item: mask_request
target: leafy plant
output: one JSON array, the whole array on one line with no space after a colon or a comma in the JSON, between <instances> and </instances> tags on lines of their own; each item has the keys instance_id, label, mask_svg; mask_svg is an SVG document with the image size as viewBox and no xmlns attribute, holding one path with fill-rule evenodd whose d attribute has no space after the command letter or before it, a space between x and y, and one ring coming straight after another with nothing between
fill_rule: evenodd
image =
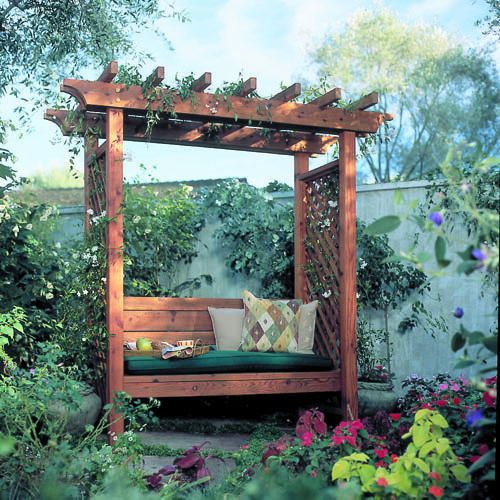
<instances>
[{"instance_id":1,"label":"leafy plant","mask_svg":"<svg viewBox=\"0 0 500 500\"><path fill-rule=\"evenodd\" d=\"M23 324L26 320L26 316L23 310L18 307L14 307L11 312L3 313L0 312L0 369L2 364L3 364L5 368L10 369L14 368L16 365L10 356L5 352L5 348L14 337L16 332L21 335L24 333L24 329Z\"/></svg>"},{"instance_id":2,"label":"leafy plant","mask_svg":"<svg viewBox=\"0 0 500 500\"><path fill-rule=\"evenodd\" d=\"M376 467L368 464L369 458L365 453L354 453L336 462L332 470L332 480L350 480L354 478L359 479L363 491L372 494L377 498L382 498L393 493L397 496L406 495L420 498L429 493L437 497L442 495L447 488L454 490L456 482L469 483L471 479L465 466L461 464L451 447L450 442L444 435L444 430L449 427L446 419L436 411L424 409L418 411L415 415L414 423L407 434L402 438L413 438L404 453L386 469L385 467Z\"/></svg>"}]
</instances>

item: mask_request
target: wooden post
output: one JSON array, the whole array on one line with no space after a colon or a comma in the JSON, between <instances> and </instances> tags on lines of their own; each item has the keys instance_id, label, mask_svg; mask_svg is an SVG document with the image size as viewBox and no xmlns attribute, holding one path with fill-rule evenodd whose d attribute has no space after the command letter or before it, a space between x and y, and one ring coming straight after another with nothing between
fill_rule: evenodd
<instances>
[{"instance_id":1,"label":"wooden post","mask_svg":"<svg viewBox=\"0 0 500 500\"><path fill-rule=\"evenodd\" d=\"M123 373L124 369L123 360L123 217L121 210L123 195L123 110L107 108L106 137L106 217L111 219L107 227L106 240L107 256L106 307L106 323L109 336L107 380L107 402L113 402L114 393L123 390ZM124 424L119 414L112 412L110 417L111 425L109 431L110 442L112 442L114 433L121 433L124 429Z\"/></svg>"},{"instance_id":2,"label":"wooden post","mask_svg":"<svg viewBox=\"0 0 500 500\"><path fill-rule=\"evenodd\" d=\"M358 415L357 374L356 347L357 343L356 338L357 309L356 296L356 159L355 155L356 147L355 132L340 132L339 143L339 209L340 243L339 248L340 270L340 337L341 371L342 409L343 419L356 419Z\"/></svg>"},{"instance_id":3,"label":"wooden post","mask_svg":"<svg viewBox=\"0 0 500 500\"><path fill-rule=\"evenodd\" d=\"M295 200L294 205L294 291L294 297L298 299L302 299L304 303L307 302L307 292L305 275L306 255L305 247L306 221L306 182L299 180L299 176L309 170L309 157L307 153L295 153L294 158L294 196Z\"/></svg>"},{"instance_id":4,"label":"wooden post","mask_svg":"<svg viewBox=\"0 0 500 500\"><path fill-rule=\"evenodd\" d=\"M84 218L84 225L85 235L88 231L89 227L89 216L88 211L91 207L90 196L90 173L91 163L95 157L98 146L98 139L96 135L90 134L86 134L84 140L84 205L85 209Z\"/></svg>"}]
</instances>

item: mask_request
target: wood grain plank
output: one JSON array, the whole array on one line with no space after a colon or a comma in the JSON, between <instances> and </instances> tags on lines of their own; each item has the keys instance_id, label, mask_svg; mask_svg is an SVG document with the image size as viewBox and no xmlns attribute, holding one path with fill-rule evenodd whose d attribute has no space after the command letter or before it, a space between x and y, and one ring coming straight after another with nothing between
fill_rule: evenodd
<instances>
[{"instance_id":1,"label":"wood grain plank","mask_svg":"<svg viewBox=\"0 0 500 500\"><path fill-rule=\"evenodd\" d=\"M212 329L212 323L209 315L208 310L200 311L201 310L185 311L181 310L177 311L166 310L168 311L124 311L123 315L124 327L126 331L195 331L207 331Z\"/></svg>"},{"instance_id":2,"label":"wood grain plank","mask_svg":"<svg viewBox=\"0 0 500 500\"><path fill-rule=\"evenodd\" d=\"M307 290L305 277L306 255L305 247L306 227L306 203L307 199L306 192L306 184L300 180L300 176L309 170L309 155L302 153L297 153L294 157L294 173L295 177L294 186L295 219L294 226L294 293L296 298L301 299L307 303Z\"/></svg>"},{"instance_id":3,"label":"wood grain plank","mask_svg":"<svg viewBox=\"0 0 500 500\"><path fill-rule=\"evenodd\" d=\"M222 308L228 308L243 309L243 299L223 298L184 298L162 297L136 297L128 296L124 298L124 310L149 311L176 310L188 311L191 310L195 311L197 310L204 311L209 307Z\"/></svg>"},{"instance_id":4,"label":"wood grain plank","mask_svg":"<svg viewBox=\"0 0 500 500\"><path fill-rule=\"evenodd\" d=\"M111 61L107 66L101 75L99 76L98 81L110 83L115 78L118 72L118 62L116 61Z\"/></svg>"},{"instance_id":5,"label":"wood grain plank","mask_svg":"<svg viewBox=\"0 0 500 500\"><path fill-rule=\"evenodd\" d=\"M340 318L342 402L343 419L357 419L358 411L357 380L356 345L356 317L357 313L356 294L356 159L355 154L356 144L355 134L351 132L342 132L340 136L339 191L339 215L340 237L339 257L340 261Z\"/></svg>"},{"instance_id":6,"label":"wood grain plank","mask_svg":"<svg viewBox=\"0 0 500 500\"><path fill-rule=\"evenodd\" d=\"M106 237L107 258L106 305L106 324L109 336L107 379L107 402L112 402L115 392L123 391L123 216L120 211L123 199L123 110L115 109L107 109L106 170L106 208L107 216L110 220L107 226ZM119 433L123 432L124 421L113 410L110 416L110 433Z\"/></svg>"},{"instance_id":7,"label":"wood grain plank","mask_svg":"<svg viewBox=\"0 0 500 500\"><path fill-rule=\"evenodd\" d=\"M124 390L133 397L188 397L236 395L285 394L319 392L336 392L340 390L340 383L339 370L323 372L285 373L256 373L199 375L145 376L124 376Z\"/></svg>"}]
</instances>

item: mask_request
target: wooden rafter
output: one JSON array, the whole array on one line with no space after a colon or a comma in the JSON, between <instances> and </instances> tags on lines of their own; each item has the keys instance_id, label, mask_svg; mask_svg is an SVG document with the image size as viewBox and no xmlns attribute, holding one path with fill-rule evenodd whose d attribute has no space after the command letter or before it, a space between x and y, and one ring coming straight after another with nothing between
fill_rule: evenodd
<instances>
[{"instance_id":1,"label":"wooden rafter","mask_svg":"<svg viewBox=\"0 0 500 500\"><path fill-rule=\"evenodd\" d=\"M336 136L314 134L303 132L282 133L273 131L264 136L260 129L249 127L242 128L236 125L227 126L230 133L224 133L213 139L206 137L211 124L196 122L182 122L171 120L165 120L155 126L149 136L146 132L146 126L143 118L138 116L127 116L124 125L124 141L147 142L227 149L247 151L259 151L268 153L293 155L296 151L311 154L324 154L337 140ZM81 126L80 134L84 134L88 130L95 131L100 138L105 138L105 115L101 113L86 112L84 122L80 123L80 116L75 115L71 122L71 114L64 110L47 110L45 118L57 124L65 137L73 134L76 124Z\"/></svg>"},{"instance_id":2,"label":"wooden rafter","mask_svg":"<svg viewBox=\"0 0 500 500\"><path fill-rule=\"evenodd\" d=\"M79 102L82 108L91 111L103 111L107 106L138 113L145 113L146 109L175 112L178 118L183 120L206 121L215 119L222 123L235 123L235 116L242 125L257 124L262 127L278 128L288 130L305 131L336 134L344 130L359 132L375 133L385 118L382 113L359 110L348 110L327 107L323 108L314 103L304 104L292 102L281 102L268 99L229 96L221 103L220 95L196 92L193 99L182 100L179 95L170 89L161 89L157 99L151 104L144 98L141 87L118 84L80 80L66 79L63 83L61 90L74 96ZM169 97L174 101L172 109L166 110L162 97Z\"/></svg>"},{"instance_id":3,"label":"wooden rafter","mask_svg":"<svg viewBox=\"0 0 500 500\"><path fill-rule=\"evenodd\" d=\"M104 82L108 83L114 81L113 80L116 76L118 72L118 62L116 61L111 61L107 66L101 75L99 76L98 81Z\"/></svg>"},{"instance_id":4,"label":"wooden rafter","mask_svg":"<svg viewBox=\"0 0 500 500\"><path fill-rule=\"evenodd\" d=\"M272 101L283 102L287 102L292 100L300 96L301 92L301 83L295 83L278 93L271 98Z\"/></svg>"},{"instance_id":5,"label":"wooden rafter","mask_svg":"<svg viewBox=\"0 0 500 500\"><path fill-rule=\"evenodd\" d=\"M332 104L339 101L342 97L342 93L340 88L334 88L321 96L309 102L310 105L315 105L323 109Z\"/></svg>"},{"instance_id":6,"label":"wooden rafter","mask_svg":"<svg viewBox=\"0 0 500 500\"><path fill-rule=\"evenodd\" d=\"M165 77L165 68L162 66L158 66L149 77L151 85L154 87L158 86L164 79Z\"/></svg>"},{"instance_id":7,"label":"wooden rafter","mask_svg":"<svg viewBox=\"0 0 500 500\"><path fill-rule=\"evenodd\" d=\"M373 92L366 95L355 101L349 105L349 109L356 110L365 110L377 104L378 104L378 92Z\"/></svg>"},{"instance_id":8,"label":"wooden rafter","mask_svg":"<svg viewBox=\"0 0 500 500\"><path fill-rule=\"evenodd\" d=\"M205 72L199 77L195 80L191 86L191 90L195 92L202 92L211 85L212 79L212 74L209 72Z\"/></svg>"},{"instance_id":9,"label":"wooden rafter","mask_svg":"<svg viewBox=\"0 0 500 500\"><path fill-rule=\"evenodd\" d=\"M242 86L238 94L241 97L246 97L257 89L257 80L255 77L251 77L245 81Z\"/></svg>"}]
</instances>

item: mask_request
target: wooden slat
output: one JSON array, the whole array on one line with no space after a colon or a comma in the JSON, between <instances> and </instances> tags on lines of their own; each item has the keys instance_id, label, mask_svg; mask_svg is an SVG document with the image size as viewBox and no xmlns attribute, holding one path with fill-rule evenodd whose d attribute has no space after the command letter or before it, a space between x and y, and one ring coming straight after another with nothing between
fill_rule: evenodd
<instances>
[{"instance_id":1,"label":"wooden slat","mask_svg":"<svg viewBox=\"0 0 500 500\"><path fill-rule=\"evenodd\" d=\"M300 96L301 92L301 83L295 83L290 86L272 97L270 99L274 101L285 102L292 100Z\"/></svg>"},{"instance_id":2,"label":"wooden slat","mask_svg":"<svg viewBox=\"0 0 500 500\"><path fill-rule=\"evenodd\" d=\"M301 299L305 302L307 301L307 291L305 277L306 254L305 249L306 223L306 204L307 200L306 193L306 184L298 177L308 171L309 167L309 158L307 154L301 153L297 153L294 157L294 174L295 178L294 187L294 212L295 216L294 229L294 292L296 298Z\"/></svg>"},{"instance_id":3,"label":"wooden slat","mask_svg":"<svg viewBox=\"0 0 500 500\"><path fill-rule=\"evenodd\" d=\"M340 390L339 371L291 373L257 373L223 374L148 376L124 376L124 390L133 397L189 397L212 396L277 394L324 392L335 392Z\"/></svg>"},{"instance_id":4,"label":"wooden slat","mask_svg":"<svg viewBox=\"0 0 500 500\"><path fill-rule=\"evenodd\" d=\"M355 134L351 132L344 132L340 134L339 192L339 209L340 243L339 253L341 277L340 282L340 320L341 350L342 406L344 419L350 419L357 418L358 410L357 386L356 339L356 317L357 313L356 296L356 179Z\"/></svg>"},{"instance_id":5,"label":"wooden slat","mask_svg":"<svg viewBox=\"0 0 500 500\"><path fill-rule=\"evenodd\" d=\"M94 162L97 161L102 158L105 157L106 150L107 148L106 141L99 146L97 148L96 146L93 156L85 157L85 166L89 165Z\"/></svg>"},{"instance_id":6,"label":"wooden slat","mask_svg":"<svg viewBox=\"0 0 500 500\"><path fill-rule=\"evenodd\" d=\"M116 61L111 61L100 76L99 75L98 81L103 82L110 83L116 76L118 72L118 62Z\"/></svg>"},{"instance_id":7,"label":"wooden slat","mask_svg":"<svg viewBox=\"0 0 500 500\"><path fill-rule=\"evenodd\" d=\"M123 217L121 209L123 198L123 110L107 109L106 172L106 208L107 216L110 220L107 226L106 238L107 260L106 303L106 324L109 336L107 379L107 391L108 403L113 400L115 392L123 391ZM110 433L122 433L124 424L123 420L113 410L110 417Z\"/></svg>"},{"instance_id":8,"label":"wooden slat","mask_svg":"<svg viewBox=\"0 0 500 500\"><path fill-rule=\"evenodd\" d=\"M348 109L355 110L365 110L372 106L378 104L378 92L373 92L367 95L366 95L355 101L348 106ZM391 120L386 120L389 121Z\"/></svg>"},{"instance_id":9,"label":"wooden slat","mask_svg":"<svg viewBox=\"0 0 500 500\"><path fill-rule=\"evenodd\" d=\"M304 152L310 154L325 154L331 146L337 142L337 138L329 135L318 135L305 132L295 132L283 134L275 131L266 136L262 135L260 129L256 128L239 126L231 124L228 129L213 140L207 139L206 134L209 125L196 122L188 122L182 123L167 121L161 122L154 127L150 134L146 134L146 123L144 117L128 116L125 123L124 136L124 141L145 142L214 148L220 149L263 152L277 154L292 155L296 152ZM75 125L69 122L69 115L67 111L61 110L47 110L44 118L57 124L64 135L72 135L75 131ZM87 120L79 134L84 134L87 129L96 130L100 137L105 137L105 120L101 113L86 112Z\"/></svg>"},{"instance_id":10,"label":"wooden slat","mask_svg":"<svg viewBox=\"0 0 500 500\"><path fill-rule=\"evenodd\" d=\"M125 331L124 334L124 341L127 342L136 340L143 337L155 341L165 341L170 343L174 343L178 340L196 340L200 339L204 344L213 345L216 343L213 331L198 331L194 332L178 331L174 332L154 331L151 332L147 331L143 332Z\"/></svg>"},{"instance_id":11,"label":"wooden slat","mask_svg":"<svg viewBox=\"0 0 500 500\"><path fill-rule=\"evenodd\" d=\"M318 97L308 103L317 106L321 108L324 108L342 99L342 92L340 88L335 88Z\"/></svg>"},{"instance_id":12,"label":"wooden slat","mask_svg":"<svg viewBox=\"0 0 500 500\"><path fill-rule=\"evenodd\" d=\"M207 311L207 307L243 309L243 299L219 298L183 298L161 297L133 297L129 296L124 298L124 310L149 311L163 311L170 310L193 311Z\"/></svg>"},{"instance_id":13,"label":"wooden slat","mask_svg":"<svg viewBox=\"0 0 500 500\"><path fill-rule=\"evenodd\" d=\"M205 331L212 329L212 323L207 309L203 311L197 310L191 311L172 311L124 311L123 315L124 321L124 329L128 331Z\"/></svg>"},{"instance_id":14,"label":"wooden slat","mask_svg":"<svg viewBox=\"0 0 500 500\"><path fill-rule=\"evenodd\" d=\"M338 168L339 162L338 160L334 160L322 166L316 168L303 174L299 178L300 180L306 182L311 182L316 180L324 176L331 174L332 170L336 170Z\"/></svg>"},{"instance_id":15,"label":"wooden slat","mask_svg":"<svg viewBox=\"0 0 500 500\"><path fill-rule=\"evenodd\" d=\"M162 66L158 66L152 73L149 78L150 80L151 85L154 87L158 86L164 79L165 77L165 68Z\"/></svg>"},{"instance_id":16,"label":"wooden slat","mask_svg":"<svg viewBox=\"0 0 500 500\"><path fill-rule=\"evenodd\" d=\"M195 80L191 86L191 90L195 92L202 92L211 85L212 81L212 74L209 72L205 72L199 77Z\"/></svg>"},{"instance_id":17,"label":"wooden slat","mask_svg":"<svg viewBox=\"0 0 500 500\"><path fill-rule=\"evenodd\" d=\"M245 81L242 86L238 94L241 97L246 97L257 89L257 80L255 77L251 77Z\"/></svg>"},{"instance_id":18,"label":"wooden slat","mask_svg":"<svg viewBox=\"0 0 500 500\"><path fill-rule=\"evenodd\" d=\"M220 99L220 95L197 92L195 98L196 106L189 99L184 101L170 89L161 89L157 99L152 104L145 100L140 86L128 86L117 84L69 79L65 79L60 90L74 96L85 110L101 111L107 107L113 107L145 113L149 106L152 112L164 108L162 97L171 96L175 101L173 110L179 119L185 120L204 121L211 119L226 123L234 123L235 115L242 124L257 123L264 127L282 128L286 130L309 131L319 133L336 133L342 130L375 133L384 119L382 113L327 107L323 109L316 105L291 102L280 103L267 99L254 98L250 99L229 95L223 105L216 104Z\"/></svg>"}]
</instances>

